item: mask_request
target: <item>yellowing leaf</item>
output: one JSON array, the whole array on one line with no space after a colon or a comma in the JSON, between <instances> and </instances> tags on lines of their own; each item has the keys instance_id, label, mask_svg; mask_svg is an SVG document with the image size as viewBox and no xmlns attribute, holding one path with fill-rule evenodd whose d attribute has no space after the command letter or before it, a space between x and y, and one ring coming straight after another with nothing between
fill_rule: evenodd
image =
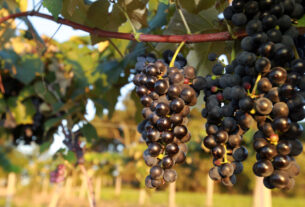
<instances>
[{"instance_id":1,"label":"yellowing leaf","mask_svg":"<svg viewBox=\"0 0 305 207\"><path fill-rule=\"evenodd\" d=\"M100 42L98 45L98 50L99 52L103 52L109 45L109 41L102 41L104 42Z\"/></svg>"},{"instance_id":2,"label":"yellowing leaf","mask_svg":"<svg viewBox=\"0 0 305 207\"><path fill-rule=\"evenodd\" d=\"M29 99L23 103L15 98L10 98L8 101L8 105L13 116L17 124L30 124L33 122L32 117L35 113L36 112L35 108L32 103L30 99Z\"/></svg>"},{"instance_id":3,"label":"yellowing leaf","mask_svg":"<svg viewBox=\"0 0 305 207\"><path fill-rule=\"evenodd\" d=\"M19 9L22 11L26 11L27 9L27 4L28 6L27 1L28 0L16 0L16 1L19 5Z\"/></svg>"}]
</instances>

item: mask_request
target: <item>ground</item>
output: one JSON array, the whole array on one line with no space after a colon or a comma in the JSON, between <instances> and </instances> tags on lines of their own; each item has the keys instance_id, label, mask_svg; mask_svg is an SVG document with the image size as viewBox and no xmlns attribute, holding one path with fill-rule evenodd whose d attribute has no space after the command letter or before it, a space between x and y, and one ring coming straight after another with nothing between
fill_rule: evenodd
<instances>
[{"instance_id":1,"label":"ground","mask_svg":"<svg viewBox=\"0 0 305 207\"><path fill-rule=\"evenodd\" d=\"M104 188L101 192L101 199L98 203L97 207L138 207L138 199L139 191L134 189L123 189L120 196L116 197L114 193L114 189L110 188ZM252 201L252 197L249 195L239 195L219 194L215 194L214 197L214 207L251 207ZM48 207L50 200L50 195L33 195L33 198L29 198L27 195L22 194L14 196L14 201L12 207ZM178 192L176 196L177 207L204 207L205 198L205 194L203 193ZM273 197L273 207L303 207L305 202L305 198L297 197L298 198ZM167 207L167 192L155 192L150 194L147 198L145 207ZM58 207L88 207L89 205L87 199L80 199L76 197L72 198L62 198L60 202ZM5 198L0 196L0 206L5 206Z\"/></svg>"}]
</instances>

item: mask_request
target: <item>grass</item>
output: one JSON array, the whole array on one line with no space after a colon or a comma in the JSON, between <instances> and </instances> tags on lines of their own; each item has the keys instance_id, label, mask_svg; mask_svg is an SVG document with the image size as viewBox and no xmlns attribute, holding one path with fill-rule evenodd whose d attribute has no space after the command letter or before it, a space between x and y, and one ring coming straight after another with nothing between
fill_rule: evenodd
<instances>
[{"instance_id":1,"label":"grass","mask_svg":"<svg viewBox=\"0 0 305 207\"><path fill-rule=\"evenodd\" d=\"M219 194L215 194L213 198L214 207L224 207L222 206L231 207L252 207L252 195L241 195ZM117 199L114 194L114 189L107 188L102 190L101 196L102 200L109 201L117 200L117 202L122 203L128 203L136 205L138 201L139 190L131 189L126 189L122 190L121 196ZM204 207L205 201L205 194L196 192L197 193L187 192L177 192L176 197L176 202L178 207ZM296 207L304 207L305 199L300 197L296 198L274 197L272 199L272 207L289 207L291 206ZM167 192L154 192L149 195L147 199L147 203L158 205L166 206L168 197L167 196Z\"/></svg>"},{"instance_id":2,"label":"grass","mask_svg":"<svg viewBox=\"0 0 305 207\"><path fill-rule=\"evenodd\" d=\"M123 189L119 197L116 197L113 188L103 188L101 192L101 196L102 204L98 205L98 206L109 207L107 206L116 207L134 207L138 206L139 191L135 189ZM215 194L213 198L214 207L252 207L252 199L251 195L241 195L219 194ZM204 207L205 199L205 194L203 193L181 192L177 192L176 199L177 207ZM305 198L299 197L294 198L276 197L272 197L272 207L303 207L305 202ZM158 191L156 192L150 192L146 200L146 206L163 207L167 207L168 193L163 191ZM46 205L36 205L29 199L24 194L20 194L15 196L14 200L20 199L17 206L15 203L12 207L42 207ZM73 202L68 206L78 207L89 206L87 201L83 201L81 205L76 199L69 202ZM0 200L0 206L5 206L5 199L3 196ZM50 200L50 197L45 198ZM22 204L19 203L22 199Z\"/></svg>"}]
</instances>

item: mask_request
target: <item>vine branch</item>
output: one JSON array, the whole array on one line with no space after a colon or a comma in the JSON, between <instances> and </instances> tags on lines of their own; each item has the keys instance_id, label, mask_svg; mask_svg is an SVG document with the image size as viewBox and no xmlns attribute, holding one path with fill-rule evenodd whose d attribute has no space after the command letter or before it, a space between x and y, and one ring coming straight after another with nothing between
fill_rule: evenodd
<instances>
[{"instance_id":1,"label":"vine branch","mask_svg":"<svg viewBox=\"0 0 305 207\"><path fill-rule=\"evenodd\" d=\"M9 15L5 17L0 18L0 24L12 19L28 16L35 16L50 20L61 24L69 26L75 29L79 29L98 36L100 37L122 39L135 41L146 42L159 42L176 43L180 43L184 41L187 43L212 42L217 41L221 41L232 40L231 34L229 32L225 32L202 34L197 34L175 35L161 35L143 34L139 34L139 38L135 37L135 35L131 33L112 32L96 28L89 27L66 19L60 18L56 20L50 15L45 14L35 11L30 11L26 12L22 12ZM235 38L241 38L247 35L245 31L242 31L235 34ZM305 27L299 27L298 29L301 34L305 34Z\"/></svg>"}]
</instances>

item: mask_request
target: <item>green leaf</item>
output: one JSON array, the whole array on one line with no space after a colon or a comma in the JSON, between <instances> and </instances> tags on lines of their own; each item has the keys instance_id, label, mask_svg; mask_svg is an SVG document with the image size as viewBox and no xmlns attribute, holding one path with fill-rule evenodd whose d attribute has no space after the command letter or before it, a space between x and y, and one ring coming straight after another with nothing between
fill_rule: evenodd
<instances>
[{"instance_id":1,"label":"green leaf","mask_svg":"<svg viewBox=\"0 0 305 207\"><path fill-rule=\"evenodd\" d=\"M106 106L109 111L108 117L112 117L113 114L115 110L115 106L117 102L118 98L120 95L120 87L112 87L111 89L107 91L104 95L104 99L107 103L107 105Z\"/></svg>"},{"instance_id":2,"label":"green leaf","mask_svg":"<svg viewBox=\"0 0 305 207\"><path fill-rule=\"evenodd\" d=\"M305 27L305 15L300 19L298 20L298 24L295 26L300 27Z\"/></svg>"},{"instance_id":3,"label":"green leaf","mask_svg":"<svg viewBox=\"0 0 305 207\"><path fill-rule=\"evenodd\" d=\"M43 6L47 8L56 20L58 17L58 16L61 12L63 5L63 0L43 0ZM73 5L70 6L73 7Z\"/></svg>"},{"instance_id":4,"label":"green leaf","mask_svg":"<svg viewBox=\"0 0 305 207\"><path fill-rule=\"evenodd\" d=\"M231 49L232 49L230 40L227 42L215 42L199 43L194 45L194 49L189 52L187 56L187 60L189 64L197 69L197 75L201 75L203 76L211 72L214 63L208 60L207 57L209 53L213 52L219 55L224 54L226 54L229 59L230 57Z\"/></svg>"},{"instance_id":5,"label":"green leaf","mask_svg":"<svg viewBox=\"0 0 305 207\"><path fill-rule=\"evenodd\" d=\"M37 82L35 82L34 87L36 94L46 102L52 105L54 104L58 104L58 102L52 93L47 90L49 89L47 89L45 84L41 81Z\"/></svg>"},{"instance_id":6,"label":"green leaf","mask_svg":"<svg viewBox=\"0 0 305 207\"><path fill-rule=\"evenodd\" d=\"M17 73L15 76L15 78L25 84L29 84L36 76L36 74L41 74L43 71L43 64L41 60L42 59L37 58L27 55L26 55L22 57L21 61L18 62L16 66L16 69Z\"/></svg>"},{"instance_id":7,"label":"green leaf","mask_svg":"<svg viewBox=\"0 0 305 207\"><path fill-rule=\"evenodd\" d=\"M61 14L66 18L64 19L68 19L77 23L82 24L85 22L89 5L88 5L82 0L64 0L63 2L63 6Z\"/></svg>"},{"instance_id":8,"label":"green leaf","mask_svg":"<svg viewBox=\"0 0 305 207\"><path fill-rule=\"evenodd\" d=\"M215 5L215 0L206 0L202 1L194 0L179 0L181 7L185 9L189 12L197 14L198 13L203 10L207 9Z\"/></svg>"},{"instance_id":9,"label":"green leaf","mask_svg":"<svg viewBox=\"0 0 305 207\"><path fill-rule=\"evenodd\" d=\"M159 0L159 2L164 4L167 5L169 4L169 0Z\"/></svg>"},{"instance_id":10,"label":"green leaf","mask_svg":"<svg viewBox=\"0 0 305 207\"><path fill-rule=\"evenodd\" d=\"M153 30L159 28L160 28L167 23L167 19L166 19L168 12L168 4L162 3L160 3L158 7L157 13L156 14L148 24L149 26L148 28L144 29L143 33L148 33Z\"/></svg>"},{"instance_id":11,"label":"green leaf","mask_svg":"<svg viewBox=\"0 0 305 207\"><path fill-rule=\"evenodd\" d=\"M13 165L7 157L5 152L4 152L1 147L0 150L0 167L1 167L7 172L14 172L19 173L21 169L20 168L20 167Z\"/></svg>"},{"instance_id":12,"label":"green leaf","mask_svg":"<svg viewBox=\"0 0 305 207\"><path fill-rule=\"evenodd\" d=\"M12 72L12 69L19 59L19 58L18 54L11 50L1 50L0 53L0 61L1 69L7 68L11 70Z\"/></svg>"},{"instance_id":13,"label":"green leaf","mask_svg":"<svg viewBox=\"0 0 305 207\"><path fill-rule=\"evenodd\" d=\"M107 1L97 1L92 4L91 4L87 13L85 24L92 27L96 27L104 30L111 31L117 31L119 27L122 23L126 21L126 19L123 13L117 6L113 6L111 13L108 12L110 5L111 4Z\"/></svg>"},{"instance_id":14,"label":"green leaf","mask_svg":"<svg viewBox=\"0 0 305 207\"><path fill-rule=\"evenodd\" d=\"M118 31L121 25L127 21L126 17L124 14L123 10L125 10L133 25L137 30L147 26L147 0L120 0L116 3L111 5L108 1L99 1L95 2L90 6L85 23L87 25L91 27L96 27L104 30L111 31ZM92 44L95 44L101 41L106 40L93 34L91 36ZM110 6L111 8L111 12L109 12ZM129 22L127 25L130 28Z\"/></svg>"},{"instance_id":15,"label":"green leaf","mask_svg":"<svg viewBox=\"0 0 305 207\"><path fill-rule=\"evenodd\" d=\"M53 142L47 141L46 141L42 144L41 144L39 148L40 152L41 153L42 153L49 149L52 143Z\"/></svg>"},{"instance_id":16,"label":"green leaf","mask_svg":"<svg viewBox=\"0 0 305 207\"><path fill-rule=\"evenodd\" d=\"M137 30L145 26L147 26L147 7L146 9L147 0L119 0L118 4L125 9L132 23Z\"/></svg>"},{"instance_id":17,"label":"green leaf","mask_svg":"<svg viewBox=\"0 0 305 207\"><path fill-rule=\"evenodd\" d=\"M151 12L156 11L158 7L160 1L158 0L150 0L148 5L150 13Z\"/></svg>"},{"instance_id":18,"label":"green leaf","mask_svg":"<svg viewBox=\"0 0 305 207\"><path fill-rule=\"evenodd\" d=\"M142 117L142 112L143 106L141 104L140 100L135 91L134 89L131 94L131 98L134 102L136 106L136 109L135 120L138 124L139 123L141 122L143 118Z\"/></svg>"},{"instance_id":19,"label":"green leaf","mask_svg":"<svg viewBox=\"0 0 305 207\"><path fill-rule=\"evenodd\" d=\"M223 27L220 27L219 22L217 16L219 12L214 8L214 7L209 9L200 11L200 13L199 14L195 14L191 13L186 10L182 9L182 11L190 29L192 33L205 32L213 32L225 30L227 29ZM165 34L169 35L186 34L186 30L184 24L178 11L176 11L173 16L172 16L167 28L164 33Z\"/></svg>"},{"instance_id":20,"label":"green leaf","mask_svg":"<svg viewBox=\"0 0 305 207\"><path fill-rule=\"evenodd\" d=\"M1 98L0 101L0 114L5 113L7 111L6 107L6 103L5 103L4 99Z\"/></svg>"},{"instance_id":21,"label":"green leaf","mask_svg":"<svg viewBox=\"0 0 305 207\"><path fill-rule=\"evenodd\" d=\"M120 63L116 61L104 61L97 67L97 71L99 71L101 73L105 73L107 76L107 84L111 86L112 84L117 82L117 81L120 76L120 75L124 68L120 67Z\"/></svg>"},{"instance_id":22,"label":"green leaf","mask_svg":"<svg viewBox=\"0 0 305 207\"><path fill-rule=\"evenodd\" d=\"M35 95L35 91L33 86L31 85L27 86L26 86L19 92L18 99L21 101L31 96Z\"/></svg>"},{"instance_id":23,"label":"green leaf","mask_svg":"<svg viewBox=\"0 0 305 207\"><path fill-rule=\"evenodd\" d=\"M63 158L69 162L71 163L75 163L77 160L75 153L69 150L68 153L63 155Z\"/></svg>"},{"instance_id":24,"label":"green leaf","mask_svg":"<svg viewBox=\"0 0 305 207\"><path fill-rule=\"evenodd\" d=\"M80 130L85 138L90 142L94 140L98 139L98 135L96 130L94 126L92 124L88 123L84 124L83 126Z\"/></svg>"},{"instance_id":25,"label":"green leaf","mask_svg":"<svg viewBox=\"0 0 305 207\"><path fill-rule=\"evenodd\" d=\"M221 13L223 12L225 8L229 6L229 1L227 0L217 0L217 2L215 6L217 10Z\"/></svg>"},{"instance_id":26,"label":"green leaf","mask_svg":"<svg viewBox=\"0 0 305 207\"><path fill-rule=\"evenodd\" d=\"M61 116L49 119L44 123L44 131L46 132L52 128L53 127L61 123L61 121L68 115L64 115L62 116Z\"/></svg>"}]
</instances>

